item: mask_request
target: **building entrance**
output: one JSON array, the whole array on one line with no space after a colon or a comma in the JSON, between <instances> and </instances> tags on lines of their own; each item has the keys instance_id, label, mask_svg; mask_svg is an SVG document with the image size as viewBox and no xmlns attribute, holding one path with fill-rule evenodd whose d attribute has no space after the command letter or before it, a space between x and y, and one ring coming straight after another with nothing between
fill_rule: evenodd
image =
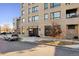
<instances>
[{"instance_id":1,"label":"building entrance","mask_svg":"<svg viewBox=\"0 0 79 59\"><path fill-rule=\"evenodd\" d=\"M38 36L38 28L30 28L29 31L29 36Z\"/></svg>"}]
</instances>

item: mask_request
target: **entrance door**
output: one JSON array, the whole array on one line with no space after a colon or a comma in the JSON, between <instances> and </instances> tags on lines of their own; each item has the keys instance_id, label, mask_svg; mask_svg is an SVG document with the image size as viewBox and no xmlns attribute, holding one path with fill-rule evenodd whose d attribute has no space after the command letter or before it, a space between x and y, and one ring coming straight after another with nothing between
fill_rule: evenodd
<instances>
[{"instance_id":1,"label":"entrance door","mask_svg":"<svg viewBox=\"0 0 79 59\"><path fill-rule=\"evenodd\" d=\"M68 36L66 37L71 39L78 36L78 26L76 25L68 25L67 35Z\"/></svg>"},{"instance_id":2,"label":"entrance door","mask_svg":"<svg viewBox=\"0 0 79 59\"><path fill-rule=\"evenodd\" d=\"M29 30L29 36L38 36L38 28L32 28L30 29Z\"/></svg>"},{"instance_id":3,"label":"entrance door","mask_svg":"<svg viewBox=\"0 0 79 59\"><path fill-rule=\"evenodd\" d=\"M33 28L33 36L38 36L38 28Z\"/></svg>"}]
</instances>

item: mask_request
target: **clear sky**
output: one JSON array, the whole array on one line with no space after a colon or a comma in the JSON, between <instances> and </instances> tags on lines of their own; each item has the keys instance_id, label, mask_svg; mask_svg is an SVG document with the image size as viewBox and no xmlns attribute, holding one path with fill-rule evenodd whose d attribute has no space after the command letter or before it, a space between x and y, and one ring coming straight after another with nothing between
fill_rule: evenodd
<instances>
[{"instance_id":1,"label":"clear sky","mask_svg":"<svg viewBox=\"0 0 79 59\"><path fill-rule=\"evenodd\" d=\"M13 18L21 16L20 15L20 4L18 3L0 3L0 25L7 24L9 24L11 27L13 23Z\"/></svg>"}]
</instances>

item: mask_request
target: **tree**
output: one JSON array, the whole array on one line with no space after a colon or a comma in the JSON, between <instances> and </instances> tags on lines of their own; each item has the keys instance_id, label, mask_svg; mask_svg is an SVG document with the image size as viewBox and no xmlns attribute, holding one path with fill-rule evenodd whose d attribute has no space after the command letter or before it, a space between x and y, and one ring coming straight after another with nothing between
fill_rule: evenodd
<instances>
[{"instance_id":1,"label":"tree","mask_svg":"<svg viewBox=\"0 0 79 59\"><path fill-rule=\"evenodd\" d=\"M52 30L52 36L55 37L61 34L62 32L60 25L56 24L54 25L53 23Z\"/></svg>"}]
</instances>

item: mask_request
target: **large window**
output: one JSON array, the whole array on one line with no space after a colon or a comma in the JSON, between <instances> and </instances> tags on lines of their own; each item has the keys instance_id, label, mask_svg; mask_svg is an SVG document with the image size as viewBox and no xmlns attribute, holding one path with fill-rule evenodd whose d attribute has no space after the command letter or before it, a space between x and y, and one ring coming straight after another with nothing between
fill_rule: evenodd
<instances>
[{"instance_id":1,"label":"large window","mask_svg":"<svg viewBox=\"0 0 79 59\"><path fill-rule=\"evenodd\" d=\"M36 16L32 16L32 21L38 21L39 20L39 16L38 15Z\"/></svg>"},{"instance_id":2,"label":"large window","mask_svg":"<svg viewBox=\"0 0 79 59\"><path fill-rule=\"evenodd\" d=\"M48 20L48 13L47 13L45 14L44 15L44 20Z\"/></svg>"},{"instance_id":3,"label":"large window","mask_svg":"<svg viewBox=\"0 0 79 59\"><path fill-rule=\"evenodd\" d=\"M48 9L48 3L44 3L44 9Z\"/></svg>"},{"instance_id":4,"label":"large window","mask_svg":"<svg viewBox=\"0 0 79 59\"><path fill-rule=\"evenodd\" d=\"M59 7L60 5L60 3L53 3L53 7Z\"/></svg>"},{"instance_id":5,"label":"large window","mask_svg":"<svg viewBox=\"0 0 79 59\"><path fill-rule=\"evenodd\" d=\"M45 26L45 36L51 36L52 35L52 31L50 30L52 30L52 26L48 25L50 26Z\"/></svg>"},{"instance_id":6,"label":"large window","mask_svg":"<svg viewBox=\"0 0 79 59\"><path fill-rule=\"evenodd\" d=\"M31 12L31 8L28 8L28 14L32 13Z\"/></svg>"},{"instance_id":7,"label":"large window","mask_svg":"<svg viewBox=\"0 0 79 59\"><path fill-rule=\"evenodd\" d=\"M51 19L60 19L61 15L60 12L52 12L51 15Z\"/></svg>"},{"instance_id":8,"label":"large window","mask_svg":"<svg viewBox=\"0 0 79 59\"><path fill-rule=\"evenodd\" d=\"M68 25L68 29L75 29L75 25Z\"/></svg>"},{"instance_id":9,"label":"large window","mask_svg":"<svg viewBox=\"0 0 79 59\"><path fill-rule=\"evenodd\" d=\"M71 10L66 10L66 17L69 18L73 18L77 16L76 13L77 9L69 9Z\"/></svg>"},{"instance_id":10,"label":"large window","mask_svg":"<svg viewBox=\"0 0 79 59\"><path fill-rule=\"evenodd\" d=\"M38 12L38 6L34 6L36 7L32 7L32 12L35 13L33 12Z\"/></svg>"}]
</instances>

